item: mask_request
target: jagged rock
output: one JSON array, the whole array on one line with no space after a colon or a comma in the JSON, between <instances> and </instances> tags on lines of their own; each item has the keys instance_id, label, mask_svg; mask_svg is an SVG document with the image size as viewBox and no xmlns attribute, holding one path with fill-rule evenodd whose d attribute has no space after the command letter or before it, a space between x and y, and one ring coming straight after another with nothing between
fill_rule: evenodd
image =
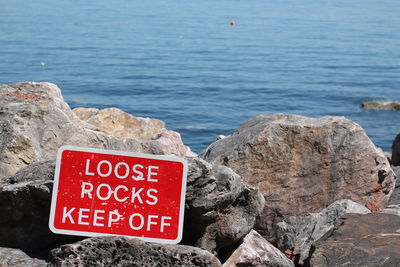
<instances>
[{"instance_id":1,"label":"jagged rock","mask_svg":"<svg viewBox=\"0 0 400 267\"><path fill-rule=\"evenodd\" d=\"M400 134L398 134L395 138L392 144L392 150L391 163L395 166L399 166L400 164Z\"/></svg>"},{"instance_id":2,"label":"jagged rock","mask_svg":"<svg viewBox=\"0 0 400 267\"><path fill-rule=\"evenodd\" d=\"M43 260L32 258L25 253L18 249L0 247L0 266L24 267L28 266L33 267L43 267L47 266L47 263Z\"/></svg>"},{"instance_id":3,"label":"jagged rock","mask_svg":"<svg viewBox=\"0 0 400 267\"><path fill-rule=\"evenodd\" d=\"M329 266L363 266L367 267L390 266L397 266L400 262L400 217L388 214L379 213L375 214L367 214L363 215L357 214L347 214L337 221L334 232L328 236L326 240L321 240L315 243L312 248L311 265L320 267Z\"/></svg>"},{"instance_id":4,"label":"jagged rock","mask_svg":"<svg viewBox=\"0 0 400 267\"><path fill-rule=\"evenodd\" d=\"M260 267L290 267L294 266L293 262L286 257L280 250L276 248L259 234L255 231L251 230L249 234L244 238L242 243L234 252L230 257L223 265L223 267L249 266Z\"/></svg>"},{"instance_id":5,"label":"jagged rock","mask_svg":"<svg viewBox=\"0 0 400 267\"><path fill-rule=\"evenodd\" d=\"M190 148L184 145L182 141L179 133L164 129L165 123L156 119L136 117L121 110L116 108L108 108L100 110L93 108L76 108L72 111L81 119L97 127L102 130L119 138L130 138L135 139L143 143L147 151L154 154L160 154L182 156L193 157L197 156L195 153L191 152Z\"/></svg>"},{"instance_id":6,"label":"jagged rock","mask_svg":"<svg viewBox=\"0 0 400 267\"><path fill-rule=\"evenodd\" d=\"M396 110L400 110L400 102L392 101L365 101L367 102L362 102L361 106L365 109L380 110L391 110L395 111Z\"/></svg>"},{"instance_id":7,"label":"jagged rock","mask_svg":"<svg viewBox=\"0 0 400 267\"><path fill-rule=\"evenodd\" d=\"M194 156L188 147L184 146L178 134L172 134L165 129L160 132L160 128L164 125L161 121L148 119L139 120L138 127L143 126L148 137L152 133L150 128L154 126L154 131L161 135L153 141L151 138L142 144L138 140L131 138L121 139L103 131L91 124L80 120L70 109L63 99L60 90L56 85L49 83L22 82L8 85L0 85L0 181L15 174L21 168L38 161L54 160L59 147L66 145L137 152L168 154L174 153L179 156ZM129 114L118 111L122 118L135 118ZM121 125L117 126L117 132L121 134ZM107 117L107 121L112 120Z\"/></svg>"},{"instance_id":8,"label":"jagged rock","mask_svg":"<svg viewBox=\"0 0 400 267\"><path fill-rule=\"evenodd\" d=\"M94 237L72 244L64 245L59 248L52 250L49 256L51 264L57 266L141 266L145 267L150 266L174 266L178 267L185 266L213 267L222 266L217 258L207 251L194 247L179 245L165 245L153 243L148 243L135 239L131 239L120 237Z\"/></svg>"},{"instance_id":9,"label":"jagged rock","mask_svg":"<svg viewBox=\"0 0 400 267\"><path fill-rule=\"evenodd\" d=\"M133 116L116 108L108 108L100 110L93 108L76 108L72 110L80 119L97 127L102 130L119 138L131 138L141 141L149 153L157 154L193 157L198 156L191 151L189 147L185 146L182 141L180 134L176 132L165 129L165 123L157 119L143 118Z\"/></svg>"},{"instance_id":10,"label":"jagged rock","mask_svg":"<svg viewBox=\"0 0 400 267\"><path fill-rule=\"evenodd\" d=\"M187 181L187 188L184 239L186 243L195 245L214 253L218 253L222 249L229 246L243 238L252 228L264 205L264 198L255 188L244 184L240 177L229 168L224 166L216 165L212 165L200 159L189 159L189 169Z\"/></svg>"},{"instance_id":11,"label":"jagged rock","mask_svg":"<svg viewBox=\"0 0 400 267\"><path fill-rule=\"evenodd\" d=\"M29 166L19 172L14 179L12 176L9 180L16 181L25 181L13 184L1 183L0 188L0 219L0 246L17 248L37 254L42 256L46 256L49 250L54 248L61 244L74 242L83 238L77 237L53 234L49 229L48 225L53 181L49 180L42 180L47 177L46 175L42 176L44 170L48 170L54 174L54 162L49 161L44 163ZM27 179L20 175L23 173L28 174L30 181L26 181Z\"/></svg>"},{"instance_id":12,"label":"jagged rock","mask_svg":"<svg viewBox=\"0 0 400 267\"><path fill-rule=\"evenodd\" d=\"M371 212L367 208L350 200L337 200L319 213L309 213L304 215L287 217L281 222L276 225L278 244L279 249L283 251L289 250L293 251L294 255L300 255L298 261L301 265L309 256L309 251L313 243L321 238L334 228L335 223L343 214L352 213L366 214Z\"/></svg>"},{"instance_id":13,"label":"jagged rock","mask_svg":"<svg viewBox=\"0 0 400 267\"><path fill-rule=\"evenodd\" d=\"M267 205L256 225L255 229L269 240L274 242L272 226L286 216L295 216L311 212L317 212L339 199L349 199L364 205L370 203L380 209L384 207L394 187L395 176L383 152L373 144L359 125L343 117L326 116L321 118L311 118L295 115L278 114L274 115L261 115L244 122L232 135L211 144L200 156L210 163L227 165L242 177L245 182L258 187L265 197Z\"/></svg>"}]
</instances>

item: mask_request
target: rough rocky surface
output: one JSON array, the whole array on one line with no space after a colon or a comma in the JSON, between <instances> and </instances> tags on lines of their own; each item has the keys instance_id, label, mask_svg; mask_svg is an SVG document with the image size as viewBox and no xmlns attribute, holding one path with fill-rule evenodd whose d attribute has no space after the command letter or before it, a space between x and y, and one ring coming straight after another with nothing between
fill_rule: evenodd
<instances>
[{"instance_id":1,"label":"rough rocky surface","mask_svg":"<svg viewBox=\"0 0 400 267\"><path fill-rule=\"evenodd\" d=\"M173 154L179 156L196 156L183 143L178 133L164 129L161 121L149 119L138 119L137 127L144 127L142 138L147 134L147 138L154 132L157 133L150 138L142 142L132 138L125 138L117 137L105 132L97 127L78 118L64 101L59 88L55 85L50 83L23 82L0 86L0 181L14 174L21 168L33 163L40 161L55 160L56 153L60 146L66 145L136 152L164 154ZM134 121L135 117L116 109L111 109L112 113L104 116L104 120L112 125L113 117L118 115L121 120L129 118ZM117 124L117 130L114 134L121 135L122 130L118 128L123 126ZM131 125L127 130L132 130L135 126ZM135 130L140 133L140 129Z\"/></svg>"},{"instance_id":2,"label":"rough rocky surface","mask_svg":"<svg viewBox=\"0 0 400 267\"><path fill-rule=\"evenodd\" d=\"M392 111L400 110L400 102L392 101L366 101L361 104L362 108L376 110L394 110Z\"/></svg>"},{"instance_id":3,"label":"rough rocky surface","mask_svg":"<svg viewBox=\"0 0 400 267\"><path fill-rule=\"evenodd\" d=\"M170 155L174 155L182 157L191 157L189 158L197 157L197 154L191 151L189 147L185 146L182 141L179 133L169 130L163 129L161 132L155 135L149 141L141 143L148 153L157 154Z\"/></svg>"},{"instance_id":4,"label":"rough rocky surface","mask_svg":"<svg viewBox=\"0 0 400 267\"><path fill-rule=\"evenodd\" d=\"M24 267L28 266L33 267L43 267L47 266L47 263L43 260L32 258L25 253L18 249L0 247L0 266Z\"/></svg>"},{"instance_id":5,"label":"rough rocky surface","mask_svg":"<svg viewBox=\"0 0 400 267\"><path fill-rule=\"evenodd\" d=\"M48 180L52 180L54 179L55 167L56 163L53 159L49 161L42 161L31 164L26 167L21 169L14 175L6 179L5 178L5 183L9 183L12 184L21 182L32 181L36 181L38 180L43 181Z\"/></svg>"},{"instance_id":6,"label":"rough rocky surface","mask_svg":"<svg viewBox=\"0 0 400 267\"><path fill-rule=\"evenodd\" d=\"M386 266L399 266L400 260L400 217L388 214L379 213L377 214L368 214L364 215L354 214L346 214L336 222L335 229L329 237L325 240L321 240L314 244L313 251L311 258L311 266L316 266L320 267L327 266Z\"/></svg>"},{"instance_id":7,"label":"rough rocky surface","mask_svg":"<svg viewBox=\"0 0 400 267\"><path fill-rule=\"evenodd\" d=\"M398 134L394 140L392 144L392 150L391 163L395 166L399 166L400 164L400 134Z\"/></svg>"},{"instance_id":8,"label":"rough rocky surface","mask_svg":"<svg viewBox=\"0 0 400 267\"><path fill-rule=\"evenodd\" d=\"M39 256L46 256L49 250L58 246L58 245L76 241L83 238L70 236L53 234L49 229L48 225L53 181L49 180L43 180L48 178L47 175L42 175L44 170L48 170L54 174L53 164L52 160L44 163L34 164L25 168L18 172L19 173L9 179L13 181L24 181L13 184L5 183L0 184L0 215L0 246L7 247L19 248ZM22 173L29 174L29 181L19 174Z\"/></svg>"},{"instance_id":9,"label":"rough rocky surface","mask_svg":"<svg viewBox=\"0 0 400 267\"><path fill-rule=\"evenodd\" d=\"M244 237L252 228L264 205L264 198L255 188L244 184L240 177L230 169L225 166L216 165L212 165L200 159L189 159L189 167L187 183L184 239L187 244L192 244L217 254L223 249L230 246Z\"/></svg>"},{"instance_id":10,"label":"rough rocky surface","mask_svg":"<svg viewBox=\"0 0 400 267\"><path fill-rule=\"evenodd\" d=\"M400 167L394 167L393 169L397 177L395 187L391 195L387 204L390 205L400 204Z\"/></svg>"},{"instance_id":11,"label":"rough rocky surface","mask_svg":"<svg viewBox=\"0 0 400 267\"><path fill-rule=\"evenodd\" d=\"M221 265L218 259L210 253L201 249L188 246L178 245L164 245L153 243L148 243L135 239L129 239L121 237L97 237L88 239L72 244L64 245L59 248L52 250L49 257L50 262L57 266L135 266L139 267L156 266L193 266L216 267Z\"/></svg>"},{"instance_id":12,"label":"rough rocky surface","mask_svg":"<svg viewBox=\"0 0 400 267\"><path fill-rule=\"evenodd\" d=\"M332 230L336 221L344 214L351 213L365 214L370 213L370 210L363 206L350 200L337 200L319 213L309 213L304 215L287 217L282 222L278 223L276 227L278 242L278 246L282 251L291 250L294 255L298 255L298 263L303 264L305 260L309 257L309 251L313 243L321 238Z\"/></svg>"},{"instance_id":13,"label":"rough rocky surface","mask_svg":"<svg viewBox=\"0 0 400 267\"><path fill-rule=\"evenodd\" d=\"M136 117L121 110L116 108L108 108L100 110L93 108L76 108L72 111L81 119L97 127L102 130L119 138L131 138L140 141L149 153L193 157L198 156L191 151L189 147L185 146L182 141L179 133L165 129L165 123L156 119Z\"/></svg>"},{"instance_id":14,"label":"rough rocky surface","mask_svg":"<svg viewBox=\"0 0 400 267\"><path fill-rule=\"evenodd\" d=\"M0 85L0 134L2 138L0 140L0 180L12 175L21 168L38 161L54 160L59 147L63 145L72 145L105 149L110 149L137 152L145 152L139 142L133 139L119 139L97 129L93 126L78 119L63 100L60 90L56 85L49 83L24 82L6 85Z\"/></svg>"},{"instance_id":15,"label":"rough rocky surface","mask_svg":"<svg viewBox=\"0 0 400 267\"><path fill-rule=\"evenodd\" d=\"M106 108L101 110L94 108L76 108L72 111L77 115L79 119L83 120L95 126L108 133L120 138L131 138L140 141L147 141L153 136L161 132L164 128L165 124L160 120L148 118L142 118L133 116L116 108Z\"/></svg>"},{"instance_id":16,"label":"rough rocky surface","mask_svg":"<svg viewBox=\"0 0 400 267\"><path fill-rule=\"evenodd\" d=\"M259 234L255 231L251 229L251 232L244 238L242 243L234 252L230 257L223 265L225 267L248 266L261 267L290 267L294 266L293 262L286 257L280 250L276 248Z\"/></svg>"},{"instance_id":17,"label":"rough rocky surface","mask_svg":"<svg viewBox=\"0 0 400 267\"><path fill-rule=\"evenodd\" d=\"M265 197L267 205L255 228L262 235L273 241L273 235L272 226L286 216L295 216L311 212L317 212L339 199L349 199L361 204L375 207L382 209L394 188L395 177L386 158L381 150L376 148L359 125L343 117L326 116L321 118L311 118L295 115L277 114L275 115L262 115L252 118L241 125L232 135L217 141L210 145L200 156L212 164L222 164L231 168L242 177L245 182L258 187Z\"/></svg>"}]
</instances>

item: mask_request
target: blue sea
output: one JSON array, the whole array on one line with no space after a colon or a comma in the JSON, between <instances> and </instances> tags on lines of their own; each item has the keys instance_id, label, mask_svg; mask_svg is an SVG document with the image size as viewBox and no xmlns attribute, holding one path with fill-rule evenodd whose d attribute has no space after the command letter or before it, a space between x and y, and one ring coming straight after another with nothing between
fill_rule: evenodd
<instances>
[{"instance_id":1,"label":"blue sea","mask_svg":"<svg viewBox=\"0 0 400 267\"><path fill-rule=\"evenodd\" d=\"M74 1L70 0L0 0L0 84L21 81L47 81L55 83L61 88L64 97L71 107L117 107L136 116L157 118L166 122L166 128L180 132L184 141L196 152L200 152L220 134L228 135L244 121L259 114L292 113L315 117L330 115L346 116L361 125L376 145L389 152L394 136L400 132L400 112L363 110L360 106L362 101L377 100L400 100L400 1L394 0L195 0L153 0L149 1L119 0ZM230 19L235 19L235 26L230 26Z\"/></svg>"}]
</instances>

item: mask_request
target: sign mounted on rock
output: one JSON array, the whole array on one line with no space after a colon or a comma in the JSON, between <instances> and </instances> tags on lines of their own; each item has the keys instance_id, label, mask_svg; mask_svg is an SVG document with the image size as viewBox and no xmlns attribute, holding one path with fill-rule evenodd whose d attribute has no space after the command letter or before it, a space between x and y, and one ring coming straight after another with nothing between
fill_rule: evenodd
<instances>
[{"instance_id":1,"label":"sign mounted on rock","mask_svg":"<svg viewBox=\"0 0 400 267\"><path fill-rule=\"evenodd\" d=\"M150 241L174 244L180 242L182 235L186 187L187 165L186 161L180 158L123 152L73 147L62 147L58 150L50 215L49 226L52 232L62 234L89 236L118 235L140 238L145 241Z\"/></svg>"}]
</instances>

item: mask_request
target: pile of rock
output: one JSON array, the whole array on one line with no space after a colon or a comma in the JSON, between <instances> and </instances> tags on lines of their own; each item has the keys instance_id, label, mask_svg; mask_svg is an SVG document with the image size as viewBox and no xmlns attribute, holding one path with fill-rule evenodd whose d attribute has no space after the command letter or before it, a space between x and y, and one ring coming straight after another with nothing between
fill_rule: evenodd
<instances>
[{"instance_id":1,"label":"pile of rock","mask_svg":"<svg viewBox=\"0 0 400 267\"><path fill-rule=\"evenodd\" d=\"M396 176L383 152L374 146L360 126L345 118L328 116L316 119L301 116L280 114L268 116L258 116L242 124L232 135L220 138L197 157L182 141L178 133L167 130L162 121L146 118L138 118L114 108L101 110L79 108L72 110L63 100L59 89L55 84L26 82L0 86L0 214L0 265L25 266L65 265L138 266L237 266L329 266L347 263L366 266L390 266L400 262L400 246L399 187L395 188ZM87 238L52 234L48 227L48 221L57 149L63 145L69 145L186 157L189 164L183 241L181 245L163 245L119 237L105 237Z\"/></svg>"}]
</instances>

